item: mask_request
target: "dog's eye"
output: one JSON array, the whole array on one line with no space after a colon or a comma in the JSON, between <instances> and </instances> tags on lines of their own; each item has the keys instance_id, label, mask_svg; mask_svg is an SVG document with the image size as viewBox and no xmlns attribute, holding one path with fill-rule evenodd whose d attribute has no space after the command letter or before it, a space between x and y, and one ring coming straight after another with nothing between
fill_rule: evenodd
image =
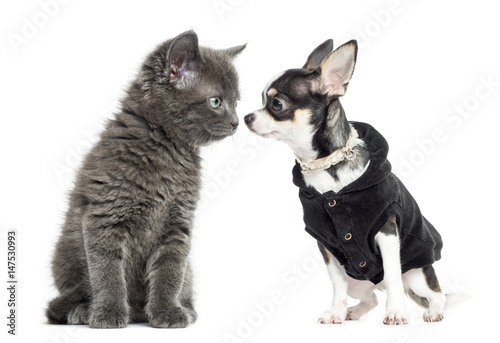
<instances>
[{"instance_id":1,"label":"dog's eye","mask_svg":"<svg viewBox=\"0 0 500 343\"><path fill-rule=\"evenodd\" d=\"M222 99L219 97L211 97L207 99L210 107L214 109L216 109L222 106Z\"/></svg>"},{"instance_id":2,"label":"dog's eye","mask_svg":"<svg viewBox=\"0 0 500 343\"><path fill-rule=\"evenodd\" d=\"M275 98L272 101L271 106L274 111L280 111L283 107L283 105L281 101Z\"/></svg>"}]
</instances>

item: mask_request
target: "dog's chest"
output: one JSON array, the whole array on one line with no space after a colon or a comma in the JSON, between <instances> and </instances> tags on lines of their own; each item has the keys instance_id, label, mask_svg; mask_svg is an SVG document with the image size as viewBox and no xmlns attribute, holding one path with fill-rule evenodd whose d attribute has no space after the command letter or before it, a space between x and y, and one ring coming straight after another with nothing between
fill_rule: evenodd
<instances>
[{"instance_id":1,"label":"dog's chest","mask_svg":"<svg viewBox=\"0 0 500 343\"><path fill-rule=\"evenodd\" d=\"M332 177L327 171L320 171L305 173L303 173L304 180L307 186L313 187L320 193L325 193L329 191L338 192L343 188L357 179L366 171L370 162L369 162L363 167L358 168L354 169L348 168L339 168L336 178Z\"/></svg>"},{"instance_id":2,"label":"dog's chest","mask_svg":"<svg viewBox=\"0 0 500 343\"><path fill-rule=\"evenodd\" d=\"M315 172L305 173L303 174L306 185L314 188L320 193L325 193L329 191L337 192L344 187L343 183L338 180L335 180L328 172L324 171L317 171Z\"/></svg>"}]
</instances>

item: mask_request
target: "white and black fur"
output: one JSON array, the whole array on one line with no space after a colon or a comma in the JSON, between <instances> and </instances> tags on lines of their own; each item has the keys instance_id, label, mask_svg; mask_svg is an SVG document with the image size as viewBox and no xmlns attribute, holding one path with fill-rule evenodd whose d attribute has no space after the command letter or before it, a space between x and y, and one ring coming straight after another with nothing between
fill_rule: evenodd
<instances>
[{"instance_id":1,"label":"white and black fur","mask_svg":"<svg viewBox=\"0 0 500 343\"><path fill-rule=\"evenodd\" d=\"M357 49L357 41L350 41L333 51L333 40L327 40L313 51L302 68L286 70L269 81L263 92L263 108L245 116L245 122L251 131L263 137L273 137L288 144L300 159L307 162L327 156L345 145L351 129L339 100L345 93L356 63ZM390 218L375 238L383 259L384 281L376 285L369 281L359 281L347 275L345 269L330 252L317 242L324 258L333 287L334 294L331 308L319 318L319 323L340 323L346 320L357 320L377 305L377 298L373 290L384 287L387 291L386 313L383 322L387 324L406 324L408 320L404 297L405 292L420 305L427 308L424 314L424 321L434 322L442 319L446 297L441 291L433 266L410 270L402 275L400 260L400 246L397 224L395 218ZM369 154L362 139L358 139L358 143L354 150L355 159L345 160L322 171L303 173L305 183L321 193L330 191L337 192L360 177L367 169L369 162ZM357 306L347 307L347 295L361 301Z\"/></svg>"}]
</instances>

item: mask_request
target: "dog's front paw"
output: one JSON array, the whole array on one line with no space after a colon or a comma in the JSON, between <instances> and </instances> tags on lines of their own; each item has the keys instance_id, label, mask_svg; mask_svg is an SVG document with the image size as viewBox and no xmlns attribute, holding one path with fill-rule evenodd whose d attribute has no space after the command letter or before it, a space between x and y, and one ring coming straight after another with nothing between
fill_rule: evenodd
<instances>
[{"instance_id":1,"label":"dog's front paw","mask_svg":"<svg viewBox=\"0 0 500 343\"><path fill-rule=\"evenodd\" d=\"M425 311L423 317L425 322L437 322L442 320L443 318L443 314L438 311L430 309Z\"/></svg>"},{"instance_id":2,"label":"dog's front paw","mask_svg":"<svg viewBox=\"0 0 500 343\"><path fill-rule=\"evenodd\" d=\"M149 320L152 327L159 328L184 328L193 323L196 318L196 312L193 310L189 310L183 307L179 306L166 309L160 312L155 313L150 315L150 319Z\"/></svg>"},{"instance_id":3,"label":"dog's front paw","mask_svg":"<svg viewBox=\"0 0 500 343\"><path fill-rule=\"evenodd\" d=\"M128 311L126 307L122 306L108 306L110 307L98 306L100 307L92 308L89 323L90 328L122 328L126 327L129 320Z\"/></svg>"},{"instance_id":4,"label":"dog's front paw","mask_svg":"<svg viewBox=\"0 0 500 343\"><path fill-rule=\"evenodd\" d=\"M407 316L406 315L405 311L399 311L395 310L393 311L389 311L387 312L385 317L383 323L387 325L404 325L408 324Z\"/></svg>"},{"instance_id":5,"label":"dog's front paw","mask_svg":"<svg viewBox=\"0 0 500 343\"><path fill-rule=\"evenodd\" d=\"M333 313L330 311L326 311L318 320L319 325L320 324L340 324L346 319L346 315L344 314Z\"/></svg>"}]
</instances>

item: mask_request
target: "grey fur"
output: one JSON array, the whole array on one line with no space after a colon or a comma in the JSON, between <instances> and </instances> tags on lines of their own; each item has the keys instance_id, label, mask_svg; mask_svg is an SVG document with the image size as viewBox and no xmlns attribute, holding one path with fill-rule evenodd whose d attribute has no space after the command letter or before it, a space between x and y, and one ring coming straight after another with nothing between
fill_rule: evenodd
<instances>
[{"instance_id":1,"label":"grey fur","mask_svg":"<svg viewBox=\"0 0 500 343\"><path fill-rule=\"evenodd\" d=\"M196 320L197 315L193 306L192 273L188 258L190 249L193 217L200 191L200 147L235 133L238 121L234 107L239 97L237 74L231 59L243 50L244 46L221 50L198 47L197 34L188 31L158 46L146 59L123 100L121 111L108 123L98 142L86 157L78 173L61 235L56 247L52 265L53 276L60 295L50 302L46 312L49 323L67 324L89 324L94 328L108 328L125 327L129 322L148 321L155 327L184 327ZM207 98L215 96L222 98L223 107L215 109L210 108Z\"/></svg>"}]
</instances>

